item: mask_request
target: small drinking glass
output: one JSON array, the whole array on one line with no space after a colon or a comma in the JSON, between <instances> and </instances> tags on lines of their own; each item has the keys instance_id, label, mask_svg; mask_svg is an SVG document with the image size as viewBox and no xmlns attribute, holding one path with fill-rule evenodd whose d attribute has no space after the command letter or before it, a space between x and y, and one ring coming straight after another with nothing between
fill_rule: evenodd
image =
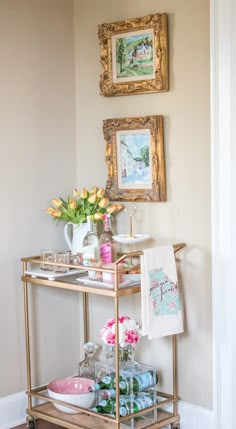
<instances>
[{"instance_id":1,"label":"small drinking glass","mask_svg":"<svg viewBox=\"0 0 236 429\"><path fill-rule=\"evenodd\" d=\"M40 269L44 270L45 271L53 271L54 269L53 265L50 265L46 263L49 262L54 262L54 257L55 251L53 250L48 249L44 249L40 251L40 258L43 262L40 265Z\"/></svg>"},{"instance_id":2,"label":"small drinking glass","mask_svg":"<svg viewBox=\"0 0 236 429\"><path fill-rule=\"evenodd\" d=\"M102 281L105 283L114 284L115 282L115 274L110 272L103 272L102 275ZM115 264L113 263L106 263L108 264L103 264L103 268L106 269L115 269ZM123 272L119 272L118 275L118 284L122 283L123 279ZM118 264L118 268L122 268L123 264Z\"/></svg>"},{"instance_id":3,"label":"small drinking glass","mask_svg":"<svg viewBox=\"0 0 236 429\"><path fill-rule=\"evenodd\" d=\"M56 252L54 255L54 262L60 264L69 264L70 262L69 253L67 252ZM59 265L55 265L54 268L54 272L57 273L66 273L70 270L68 269L70 268Z\"/></svg>"}]
</instances>

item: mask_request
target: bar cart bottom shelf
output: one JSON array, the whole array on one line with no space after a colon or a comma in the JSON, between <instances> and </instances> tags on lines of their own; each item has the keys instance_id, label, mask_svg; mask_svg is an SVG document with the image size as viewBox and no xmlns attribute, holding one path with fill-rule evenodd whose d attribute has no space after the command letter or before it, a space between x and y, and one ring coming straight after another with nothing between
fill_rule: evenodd
<instances>
[{"instance_id":1,"label":"bar cart bottom shelf","mask_svg":"<svg viewBox=\"0 0 236 429\"><path fill-rule=\"evenodd\" d=\"M85 413L75 414L68 414L63 413L58 410L50 403L46 403L26 410L27 414L30 416L56 424L64 428L73 429L117 429L118 426L116 422L107 421L104 415L104 420L95 416L87 415ZM153 423L152 414L151 412L149 421L148 414L145 414L145 418L135 417L135 429L141 429L146 427L154 429L158 429L163 427L174 423L178 423L179 419L179 416L175 416L171 413L159 409L157 413L157 420ZM127 422L119 425L123 429L128 429Z\"/></svg>"}]
</instances>

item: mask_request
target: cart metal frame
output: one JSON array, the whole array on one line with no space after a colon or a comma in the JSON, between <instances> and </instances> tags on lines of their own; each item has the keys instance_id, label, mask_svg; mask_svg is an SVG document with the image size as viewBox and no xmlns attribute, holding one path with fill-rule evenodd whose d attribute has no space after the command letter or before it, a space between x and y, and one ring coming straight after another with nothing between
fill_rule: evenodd
<instances>
[{"instance_id":1,"label":"cart metal frame","mask_svg":"<svg viewBox=\"0 0 236 429\"><path fill-rule=\"evenodd\" d=\"M31 366L30 333L30 322L29 311L28 286L40 285L44 287L50 287L75 291L82 293L83 299L84 342L89 341L89 319L88 294L96 294L113 298L114 302L114 315L117 322L119 317L119 298L122 296L128 296L140 292L140 285L131 287L119 288L118 274L125 269L118 266L120 262L128 258L135 258L139 257L144 253L140 251L127 253L123 255L114 263L115 267L113 270L109 269L97 268L89 267L90 270L114 273L114 289L107 289L72 282L69 276L68 281L48 280L40 278L34 278L26 273L29 264L40 264L40 256L22 258L23 266L23 271L22 280L24 288L24 307L25 329L26 356L27 376L27 389L26 393L28 397L27 420L27 424L30 429L35 429L35 419L38 418L58 425L68 429L118 429L126 427L122 424L137 417L154 411L155 420L144 426L139 426L143 429L158 429L170 424L173 429L179 428L180 417L178 413L178 384L177 361L177 335L172 335L172 359L173 381L173 391L171 394L158 391L156 395L164 399L161 402L134 414L123 417L118 416L115 418L96 413L88 409L83 408L61 401L49 398L46 394L47 390L47 385L32 387ZM118 393L116 397L116 409L119 409L119 348L115 347L116 381L116 390ZM75 411L80 411L80 414L66 414L59 411L52 405L54 403L65 405ZM83 265L74 265L60 264L71 269L84 269ZM161 408L168 404L173 404L173 412L169 413ZM46 402L36 406L31 403L33 398L37 398ZM175 253L184 247L184 243L172 245ZM116 324L116 333L117 343L119 343L119 334L118 323ZM59 265L52 262L48 263L50 265ZM139 427L135 424L135 429Z\"/></svg>"}]
</instances>

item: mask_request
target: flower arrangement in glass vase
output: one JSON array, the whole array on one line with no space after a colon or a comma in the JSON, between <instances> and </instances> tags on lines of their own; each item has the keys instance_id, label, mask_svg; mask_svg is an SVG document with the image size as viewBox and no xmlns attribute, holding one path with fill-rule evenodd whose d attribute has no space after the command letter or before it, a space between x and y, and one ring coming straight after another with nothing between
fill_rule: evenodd
<instances>
[{"instance_id":1,"label":"flower arrangement in glass vase","mask_svg":"<svg viewBox=\"0 0 236 429\"><path fill-rule=\"evenodd\" d=\"M120 316L119 319L119 354L121 363L134 360L134 348L137 342L139 342L141 335L139 324L128 316ZM110 346L110 349L112 349L116 343L115 324L115 318L108 320L100 332L100 338L102 339L106 346Z\"/></svg>"},{"instance_id":2,"label":"flower arrangement in glass vase","mask_svg":"<svg viewBox=\"0 0 236 429\"><path fill-rule=\"evenodd\" d=\"M73 196L69 195L66 200L60 197L52 199L52 207L47 208L46 212L53 217L54 220L61 220L66 222L64 232L66 241L73 255L75 255L79 252L82 252L82 245L83 239L86 234L88 229L87 224L87 218L88 216L93 223L103 219L105 213L114 214L123 209L123 204L110 204L109 200L106 198L104 189L93 186L89 192L86 188L82 188L79 192L75 187L73 190ZM72 227L73 229L72 240L68 229Z\"/></svg>"}]
</instances>

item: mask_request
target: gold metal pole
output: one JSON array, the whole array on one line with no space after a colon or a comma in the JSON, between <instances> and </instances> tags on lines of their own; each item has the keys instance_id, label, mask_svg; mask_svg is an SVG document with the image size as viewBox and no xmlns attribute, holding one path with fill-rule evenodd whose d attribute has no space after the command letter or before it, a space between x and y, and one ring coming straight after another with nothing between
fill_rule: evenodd
<instances>
[{"instance_id":1,"label":"gold metal pole","mask_svg":"<svg viewBox=\"0 0 236 429\"><path fill-rule=\"evenodd\" d=\"M116 420L118 420L117 425L117 429L120 429L120 425L119 418L120 418L119 413L119 402L120 398L119 387L119 322L119 298L116 296L114 300L114 305L115 325L115 331L116 345L115 352L116 350L115 357L115 363L116 383ZM115 290L117 293L118 287L118 271L117 273L118 264L115 264L116 270L114 277L115 279Z\"/></svg>"},{"instance_id":2,"label":"gold metal pole","mask_svg":"<svg viewBox=\"0 0 236 429\"><path fill-rule=\"evenodd\" d=\"M83 310L84 328L84 343L87 343L89 340L90 335L89 334L89 299L88 294L89 293L85 292L83 294Z\"/></svg>"},{"instance_id":3,"label":"gold metal pole","mask_svg":"<svg viewBox=\"0 0 236 429\"><path fill-rule=\"evenodd\" d=\"M172 338L173 359L173 391L174 399L178 399L178 385L177 366L177 335L173 335ZM173 410L174 416L178 416L178 400L176 400L173 404Z\"/></svg>"},{"instance_id":4,"label":"gold metal pole","mask_svg":"<svg viewBox=\"0 0 236 429\"><path fill-rule=\"evenodd\" d=\"M25 328L25 333L26 351L26 355L27 375L27 391L31 391L31 370L30 349L30 345L29 324L29 320L28 299L28 286L27 282L23 282L24 290L24 308ZM28 409L32 409L32 401L31 396L28 395ZM27 269L27 263L23 261L23 272L24 274Z\"/></svg>"}]
</instances>

